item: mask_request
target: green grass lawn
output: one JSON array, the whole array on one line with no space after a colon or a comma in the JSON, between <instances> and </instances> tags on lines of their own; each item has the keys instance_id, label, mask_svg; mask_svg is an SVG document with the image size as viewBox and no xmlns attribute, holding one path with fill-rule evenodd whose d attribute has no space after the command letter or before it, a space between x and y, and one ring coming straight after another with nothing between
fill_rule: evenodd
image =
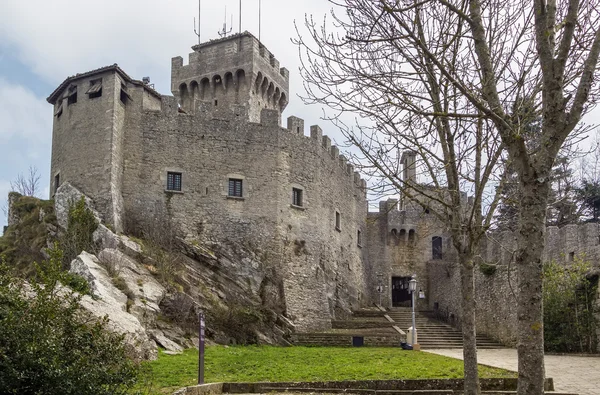
<instances>
[{"instance_id":1,"label":"green grass lawn","mask_svg":"<svg viewBox=\"0 0 600 395\"><path fill-rule=\"evenodd\" d=\"M463 378L463 363L459 360L423 352L405 351L398 348L286 347L258 346L235 347L214 346L206 348L205 363L205 382L313 381L441 378ZM147 371L142 382L135 390L150 394L169 394L178 388L197 384L198 351L194 349L179 355L160 354L158 360L146 364ZM480 377L516 377L516 373L480 365Z\"/></svg>"}]
</instances>

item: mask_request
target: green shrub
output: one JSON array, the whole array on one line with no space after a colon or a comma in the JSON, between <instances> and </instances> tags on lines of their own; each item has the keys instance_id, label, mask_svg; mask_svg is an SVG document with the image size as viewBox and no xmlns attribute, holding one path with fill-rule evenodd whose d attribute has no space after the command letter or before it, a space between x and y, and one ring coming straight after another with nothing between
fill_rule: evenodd
<instances>
[{"instance_id":1,"label":"green shrub","mask_svg":"<svg viewBox=\"0 0 600 395\"><path fill-rule=\"evenodd\" d=\"M79 309L79 296L59 284L69 282L62 270L62 257L60 251L56 249L51 251L51 260L37 266L37 276L28 284L13 275L6 263L0 262L0 386L2 394L76 395L93 395L126 394L128 390L137 380L137 366L127 358L121 336L106 331L106 320L98 323L90 323L90 318Z\"/></svg>"},{"instance_id":2,"label":"green shrub","mask_svg":"<svg viewBox=\"0 0 600 395\"><path fill-rule=\"evenodd\" d=\"M594 303L597 291L597 279L594 283L585 276L590 272L591 265L580 257L576 257L574 261L567 266L552 262L544 264L544 287L543 291L544 315L544 341L546 351L561 352L595 352L597 342Z\"/></svg>"},{"instance_id":3,"label":"green shrub","mask_svg":"<svg viewBox=\"0 0 600 395\"><path fill-rule=\"evenodd\" d=\"M61 238L60 243L61 248L64 252L63 259L63 267L68 269L70 264L83 250L91 253L95 253L97 248L93 240L93 234L98 226L96 219L90 209L86 207L83 195L80 200L71 204L69 208L67 229Z\"/></svg>"},{"instance_id":4,"label":"green shrub","mask_svg":"<svg viewBox=\"0 0 600 395\"><path fill-rule=\"evenodd\" d=\"M485 262L481 262L483 263L480 263L479 268L482 273L487 276L491 276L495 274L497 270L497 266L492 264L489 264Z\"/></svg>"}]
</instances>

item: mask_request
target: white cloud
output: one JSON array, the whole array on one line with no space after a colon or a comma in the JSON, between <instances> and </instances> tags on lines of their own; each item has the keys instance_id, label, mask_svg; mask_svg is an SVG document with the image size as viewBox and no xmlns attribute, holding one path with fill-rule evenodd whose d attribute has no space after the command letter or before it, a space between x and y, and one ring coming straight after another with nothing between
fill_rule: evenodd
<instances>
[{"instance_id":1,"label":"white cloud","mask_svg":"<svg viewBox=\"0 0 600 395\"><path fill-rule=\"evenodd\" d=\"M48 142L51 134L52 122L52 108L44 99L36 97L32 91L22 86L13 84L0 78L0 143L5 144L12 140L20 140L29 144L38 145L41 143ZM36 156L38 154L33 151L28 151L28 155Z\"/></svg>"},{"instance_id":2,"label":"white cloud","mask_svg":"<svg viewBox=\"0 0 600 395\"><path fill-rule=\"evenodd\" d=\"M3 10L0 14L0 46L11 51L21 62L46 81L56 86L68 76L107 65L117 63L135 79L150 75L158 90L166 94L170 93L170 59L175 56L182 56L186 59L197 39L193 31L193 18L197 16L198 0L105 0L100 3L84 0L32 0L25 2L21 0L3 0ZM299 63L297 49L289 39L296 36L294 21L303 24L305 14L314 14L317 21L331 8L331 4L320 0L308 0L300 2L262 0L262 41L278 58L282 66L290 69L290 104L285 116L293 114L305 118L308 125L315 124L322 113L317 106L306 108L295 95L303 89L298 71ZM202 41L218 38L217 32L222 28L225 6L228 14L233 14L233 32L238 30L238 0L202 1ZM243 0L242 29L258 35L258 0Z\"/></svg>"}]
</instances>

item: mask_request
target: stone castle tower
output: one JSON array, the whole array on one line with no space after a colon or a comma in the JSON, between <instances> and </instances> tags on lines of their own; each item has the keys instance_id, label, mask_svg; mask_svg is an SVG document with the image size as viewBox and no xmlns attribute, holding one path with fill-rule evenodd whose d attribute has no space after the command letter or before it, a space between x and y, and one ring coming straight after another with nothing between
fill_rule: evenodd
<instances>
[{"instance_id":1,"label":"stone castle tower","mask_svg":"<svg viewBox=\"0 0 600 395\"><path fill-rule=\"evenodd\" d=\"M189 55L189 63L184 66L182 57L172 58L171 86L172 94L178 98L184 112L192 112L197 110L197 104L202 101L214 110L230 111L238 105L246 106L250 121L259 122L262 109L268 109L282 112L288 104L289 90L289 73L287 69L281 68L278 60L249 32L196 45L191 48L195 51Z\"/></svg>"}]
</instances>

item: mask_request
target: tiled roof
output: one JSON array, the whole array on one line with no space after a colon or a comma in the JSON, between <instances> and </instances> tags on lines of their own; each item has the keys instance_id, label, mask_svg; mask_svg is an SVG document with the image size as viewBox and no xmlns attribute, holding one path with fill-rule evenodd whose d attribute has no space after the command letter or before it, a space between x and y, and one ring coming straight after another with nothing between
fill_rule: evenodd
<instances>
[{"instance_id":1,"label":"tiled roof","mask_svg":"<svg viewBox=\"0 0 600 395\"><path fill-rule=\"evenodd\" d=\"M126 81L135 85L142 86L150 93L159 98L161 97L160 93L159 93L148 85L143 83L142 81L136 80L132 78L128 75L115 63L115 64L108 66L103 67L86 72L77 74L69 77L62 82L52 93L46 100L51 104L55 104L60 94L72 81L108 71L116 71Z\"/></svg>"}]
</instances>

